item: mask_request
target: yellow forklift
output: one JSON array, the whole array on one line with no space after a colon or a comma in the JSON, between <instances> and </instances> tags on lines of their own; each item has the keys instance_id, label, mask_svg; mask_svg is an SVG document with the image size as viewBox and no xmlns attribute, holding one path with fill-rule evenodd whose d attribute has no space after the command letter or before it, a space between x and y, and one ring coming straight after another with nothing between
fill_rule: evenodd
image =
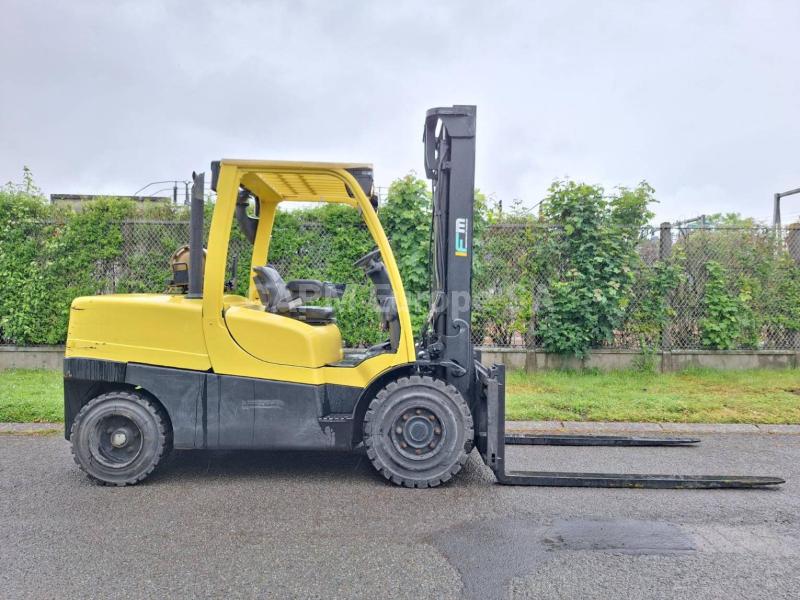
<instances>
[{"instance_id":1,"label":"yellow forklift","mask_svg":"<svg viewBox=\"0 0 800 600\"><path fill-rule=\"evenodd\" d=\"M415 342L401 275L378 217L371 165L223 159L211 164L211 184L217 196L204 250L204 174L193 176L190 244L174 256L171 293L109 295L77 298L72 302L64 367L65 431L76 462L93 480L110 485L135 485L154 471L170 449L256 449L364 451L377 471L393 483L409 487L435 487L458 474L474 446L502 484L623 487L760 487L783 483L775 477L646 475L506 471L505 444L630 445L686 445L697 440L574 436L507 436L504 427L504 367L485 367L474 349L470 335L476 107L458 106L428 110L424 128L425 170L433 188L431 308L424 331ZM286 280L267 261L278 206L290 202L340 203L360 212L377 248L355 262L372 283L386 341L366 349L344 349L333 307L320 305L319 299L342 297L345 285L314 280ZM226 292L226 270L231 227L238 226L252 243L251 280L246 297Z\"/></svg>"}]
</instances>

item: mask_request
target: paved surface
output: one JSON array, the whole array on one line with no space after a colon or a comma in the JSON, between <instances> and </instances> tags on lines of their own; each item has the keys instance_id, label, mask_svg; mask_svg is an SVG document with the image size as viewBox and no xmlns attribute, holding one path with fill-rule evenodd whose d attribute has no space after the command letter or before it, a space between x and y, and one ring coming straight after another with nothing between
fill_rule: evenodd
<instances>
[{"instance_id":1,"label":"paved surface","mask_svg":"<svg viewBox=\"0 0 800 600\"><path fill-rule=\"evenodd\" d=\"M781 489L770 491L674 491L513 488L497 486L474 453L459 479L440 489L420 491L393 488L374 475L364 456L246 452L176 452L149 483L130 488L103 488L90 483L72 463L67 444L60 436L0 436L0 596L9 598L138 597L492 598L797 598L800 587L800 435L725 434L704 436L702 448L659 449L518 447L508 449L511 464L518 467L666 472L777 474L789 480Z\"/></svg>"},{"instance_id":2,"label":"paved surface","mask_svg":"<svg viewBox=\"0 0 800 600\"><path fill-rule=\"evenodd\" d=\"M522 432L531 431L544 431L558 433L589 433L610 432L653 433L671 432L702 433L761 433L800 434L800 424L715 424L693 423L647 423L625 422L582 422L560 421L507 421L506 428L510 431ZM63 430L63 423L0 423L0 433L34 433Z\"/></svg>"}]
</instances>

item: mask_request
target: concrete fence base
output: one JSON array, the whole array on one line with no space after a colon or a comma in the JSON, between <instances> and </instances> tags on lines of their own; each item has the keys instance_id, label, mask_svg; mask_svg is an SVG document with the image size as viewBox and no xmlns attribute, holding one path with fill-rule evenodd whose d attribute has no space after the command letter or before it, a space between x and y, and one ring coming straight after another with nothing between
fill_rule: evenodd
<instances>
[{"instance_id":1,"label":"concrete fence base","mask_svg":"<svg viewBox=\"0 0 800 600\"><path fill-rule=\"evenodd\" d=\"M606 349L592 350L586 358L582 359L537 351L515 348L480 348L484 365L504 364L510 369L522 369L532 373L541 370L595 368L603 372L633 368L642 357L640 352L628 350L612 350ZM757 351L721 351L687 350L685 351L658 352L653 355L656 368L662 372L678 371L691 367L702 367L718 369L753 369L758 368L781 369L800 367L800 351L765 350ZM62 369L64 346L0 346L0 370L13 369Z\"/></svg>"},{"instance_id":2,"label":"concrete fence base","mask_svg":"<svg viewBox=\"0 0 800 600\"><path fill-rule=\"evenodd\" d=\"M539 351L513 348L481 348L482 363L486 365L503 364L510 369L520 369L532 372L543 370L593 368L602 371L620 370L634 368L642 359L642 355L639 351L629 350L599 349L590 351L587 357L582 359ZM768 350L717 351L703 350L676 351L656 352L653 356L656 369L662 372L673 372L692 367L698 367L727 370L764 368L771 369L800 368L800 351Z\"/></svg>"},{"instance_id":3,"label":"concrete fence base","mask_svg":"<svg viewBox=\"0 0 800 600\"><path fill-rule=\"evenodd\" d=\"M54 369L61 370L63 366L64 346L0 346L0 371L10 369Z\"/></svg>"}]
</instances>

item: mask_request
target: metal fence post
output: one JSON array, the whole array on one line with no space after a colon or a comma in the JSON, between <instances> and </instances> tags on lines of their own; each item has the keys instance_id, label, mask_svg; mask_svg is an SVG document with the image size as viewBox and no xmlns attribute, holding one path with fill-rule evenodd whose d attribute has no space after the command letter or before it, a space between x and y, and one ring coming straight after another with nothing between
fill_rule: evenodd
<instances>
[{"instance_id":1,"label":"metal fence post","mask_svg":"<svg viewBox=\"0 0 800 600\"><path fill-rule=\"evenodd\" d=\"M781 222L781 215L780 206L781 194L775 192L773 202L773 228L776 236L779 236L782 227Z\"/></svg>"},{"instance_id":2,"label":"metal fence post","mask_svg":"<svg viewBox=\"0 0 800 600\"><path fill-rule=\"evenodd\" d=\"M672 243L671 226L671 222L663 222L660 226L660 234L659 257L660 260L667 260L671 255Z\"/></svg>"},{"instance_id":3,"label":"metal fence post","mask_svg":"<svg viewBox=\"0 0 800 600\"><path fill-rule=\"evenodd\" d=\"M537 371L536 349L536 344L535 340L536 330L535 324L537 304L536 295L536 291L533 292L531 302L531 315L528 323L527 332L527 338L525 346L526 355L525 366L525 371L530 373Z\"/></svg>"},{"instance_id":4,"label":"metal fence post","mask_svg":"<svg viewBox=\"0 0 800 600\"><path fill-rule=\"evenodd\" d=\"M665 261L670 258L672 249L672 243L671 222L662 222L660 226L659 251L659 261ZM661 340L662 360L662 366L664 361L663 353L671 350L670 327L671 323L668 321L663 324ZM670 303L670 293L667 291L664 300L667 305Z\"/></svg>"}]
</instances>

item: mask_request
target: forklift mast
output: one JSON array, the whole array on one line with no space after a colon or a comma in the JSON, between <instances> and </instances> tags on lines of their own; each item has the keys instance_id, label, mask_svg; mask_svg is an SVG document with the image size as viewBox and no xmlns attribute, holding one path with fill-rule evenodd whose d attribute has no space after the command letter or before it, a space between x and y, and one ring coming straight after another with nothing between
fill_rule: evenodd
<instances>
[{"instance_id":1,"label":"forklift mast","mask_svg":"<svg viewBox=\"0 0 800 600\"><path fill-rule=\"evenodd\" d=\"M475 154L476 107L468 104L427 110L423 136L425 173L432 182L432 304L428 320L429 334L423 338L420 360L444 367L446 379L468 399L474 394L475 364L471 333L471 299Z\"/></svg>"}]
</instances>

